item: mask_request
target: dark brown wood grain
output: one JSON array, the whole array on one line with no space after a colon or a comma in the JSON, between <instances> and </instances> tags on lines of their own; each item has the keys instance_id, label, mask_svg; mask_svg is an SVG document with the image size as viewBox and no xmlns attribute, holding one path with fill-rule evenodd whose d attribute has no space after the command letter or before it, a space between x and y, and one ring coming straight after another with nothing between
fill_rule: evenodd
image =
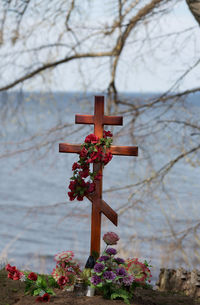
<instances>
[{"instance_id":1,"label":"dark brown wood grain","mask_svg":"<svg viewBox=\"0 0 200 305\"><path fill-rule=\"evenodd\" d=\"M59 152L64 153L80 153L81 149L81 144L74 144L64 143L60 143L59 146Z\"/></svg>"},{"instance_id":2,"label":"dark brown wood grain","mask_svg":"<svg viewBox=\"0 0 200 305\"><path fill-rule=\"evenodd\" d=\"M115 155L132 156L138 156L138 147L136 146L111 146L110 149L109 149L112 154Z\"/></svg>"}]
</instances>

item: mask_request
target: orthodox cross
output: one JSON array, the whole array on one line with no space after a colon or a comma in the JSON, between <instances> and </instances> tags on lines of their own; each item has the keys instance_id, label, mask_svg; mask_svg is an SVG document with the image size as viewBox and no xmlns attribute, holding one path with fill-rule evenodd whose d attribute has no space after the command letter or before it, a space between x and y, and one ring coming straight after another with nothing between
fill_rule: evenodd
<instances>
[{"instance_id":1,"label":"orthodox cross","mask_svg":"<svg viewBox=\"0 0 200 305\"><path fill-rule=\"evenodd\" d=\"M102 199L102 181L103 177L99 180L95 180L95 190L93 194L89 194L87 197L92 203L91 228L91 244L90 253L91 255L95 253L100 254L101 225L101 216L102 212L116 227L118 223L118 216L116 212ZM75 116L75 124L94 124L94 133L97 137L102 138L103 136L104 125L123 125L123 116L104 116L104 96L95 96L95 102L94 115L79 115L79 114ZM138 155L138 147L134 146L112 146L108 149L113 155L136 156ZM82 148L81 144L77 144L59 143L59 152L64 153L80 153ZM103 170L102 165L100 162L93 164L93 172L99 173L102 175Z\"/></svg>"}]
</instances>

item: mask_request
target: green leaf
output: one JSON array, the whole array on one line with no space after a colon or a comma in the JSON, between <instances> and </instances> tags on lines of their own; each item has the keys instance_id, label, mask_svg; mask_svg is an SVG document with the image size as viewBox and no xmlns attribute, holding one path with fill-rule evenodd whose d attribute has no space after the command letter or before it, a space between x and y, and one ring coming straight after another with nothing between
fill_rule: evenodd
<instances>
[{"instance_id":1,"label":"green leaf","mask_svg":"<svg viewBox=\"0 0 200 305\"><path fill-rule=\"evenodd\" d=\"M41 276L38 276L36 283L36 284L39 288L46 289L47 287L47 283L45 279Z\"/></svg>"},{"instance_id":2,"label":"green leaf","mask_svg":"<svg viewBox=\"0 0 200 305\"><path fill-rule=\"evenodd\" d=\"M56 295L54 291L52 290L54 289L49 288L47 290L46 288L46 293L50 294L55 296Z\"/></svg>"},{"instance_id":3,"label":"green leaf","mask_svg":"<svg viewBox=\"0 0 200 305\"><path fill-rule=\"evenodd\" d=\"M33 296L35 296L39 295L42 289L40 288L36 289L35 289L33 293Z\"/></svg>"},{"instance_id":4,"label":"green leaf","mask_svg":"<svg viewBox=\"0 0 200 305\"><path fill-rule=\"evenodd\" d=\"M52 276L48 276L48 283L50 287L55 287L55 288L59 287L59 286L56 281Z\"/></svg>"},{"instance_id":5,"label":"green leaf","mask_svg":"<svg viewBox=\"0 0 200 305\"><path fill-rule=\"evenodd\" d=\"M95 273L99 276L103 275L102 274L102 272L98 273Z\"/></svg>"},{"instance_id":6,"label":"green leaf","mask_svg":"<svg viewBox=\"0 0 200 305\"><path fill-rule=\"evenodd\" d=\"M30 289L33 283L30 281L26 281L25 293L26 295L30 293Z\"/></svg>"},{"instance_id":7,"label":"green leaf","mask_svg":"<svg viewBox=\"0 0 200 305\"><path fill-rule=\"evenodd\" d=\"M112 283L112 280L106 280L106 283Z\"/></svg>"},{"instance_id":8,"label":"green leaf","mask_svg":"<svg viewBox=\"0 0 200 305\"><path fill-rule=\"evenodd\" d=\"M122 298L126 304L130 305L130 301L128 300L133 296L127 292L128 291L122 289L118 289L117 291L111 294L111 299L114 300L112 299Z\"/></svg>"}]
</instances>

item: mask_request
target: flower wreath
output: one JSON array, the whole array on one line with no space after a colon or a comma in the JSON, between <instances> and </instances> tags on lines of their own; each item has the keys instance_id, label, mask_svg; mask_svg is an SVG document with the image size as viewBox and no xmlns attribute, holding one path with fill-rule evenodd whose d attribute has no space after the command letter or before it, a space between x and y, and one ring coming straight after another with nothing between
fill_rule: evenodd
<instances>
[{"instance_id":1,"label":"flower wreath","mask_svg":"<svg viewBox=\"0 0 200 305\"><path fill-rule=\"evenodd\" d=\"M103 166L104 166L110 162L112 158L112 153L107 151L110 147L112 143L112 132L104 130L103 134L103 138L99 138L94 134L90 134L85 138L84 142L81 146L82 148L80 153L78 162L75 162L72 166L73 176L69 179L71 180L69 186L70 192L68 192L69 197L72 202L76 197L78 201L82 201L84 197L91 193L95 191L95 180L99 180L103 177L100 173L92 172L90 170L90 164L93 163L101 162Z\"/></svg>"}]
</instances>

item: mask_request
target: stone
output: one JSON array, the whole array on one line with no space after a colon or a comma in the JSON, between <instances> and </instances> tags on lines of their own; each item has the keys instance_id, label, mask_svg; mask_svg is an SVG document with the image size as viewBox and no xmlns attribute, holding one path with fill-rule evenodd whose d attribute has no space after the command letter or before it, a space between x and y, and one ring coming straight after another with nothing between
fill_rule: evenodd
<instances>
[{"instance_id":1,"label":"stone","mask_svg":"<svg viewBox=\"0 0 200 305\"><path fill-rule=\"evenodd\" d=\"M158 282L156 283L158 291L169 291L177 293L183 293L188 296L195 298L200 298L200 270L195 269L191 271L188 271L183 268L173 269L161 268L160 271Z\"/></svg>"}]
</instances>

